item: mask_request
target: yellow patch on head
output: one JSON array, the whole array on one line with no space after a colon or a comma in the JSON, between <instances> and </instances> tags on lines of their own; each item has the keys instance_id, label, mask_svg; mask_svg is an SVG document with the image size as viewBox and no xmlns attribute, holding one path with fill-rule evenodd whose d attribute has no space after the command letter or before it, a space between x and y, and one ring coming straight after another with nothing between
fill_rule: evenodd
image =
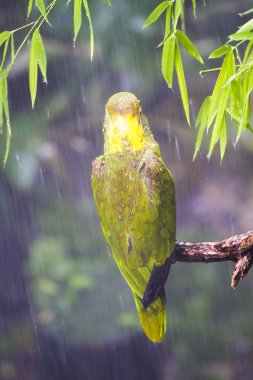
<instances>
[{"instance_id":1,"label":"yellow patch on head","mask_svg":"<svg viewBox=\"0 0 253 380\"><path fill-rule=\"evenodd\" d=\"M117 115L111 119L110 118L110 122L105 125L106 149L106 153L111 154L116 152L120 152L126 149L140 150L148 143L145 136L143 127L138 117L132 115L128 115L122 116Z\"/></svg>"}]
</instances>

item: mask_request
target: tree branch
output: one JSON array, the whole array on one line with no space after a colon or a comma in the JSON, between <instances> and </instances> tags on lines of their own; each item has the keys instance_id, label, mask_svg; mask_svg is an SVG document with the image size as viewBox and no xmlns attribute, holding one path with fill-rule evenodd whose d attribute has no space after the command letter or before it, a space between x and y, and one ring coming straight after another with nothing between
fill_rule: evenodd
<instances>
[{"instance_id":1,"label":"tree branch","mask_svg":"<svg viewBox=\"0 0 253 380\"><path fill-rule=\"evenodd\" d=\"M253 231L247 231L249 232L235 235L221 241L213 242L202 242L198 243L182 242L176 242L174 254L174 260L181 262L200 262L205 263L225 261L232 261L236 263L233 271L231 283L231 287L234 288L238 285L239 281L246 276L253 263Z\"/></svg>"}]
</instances>

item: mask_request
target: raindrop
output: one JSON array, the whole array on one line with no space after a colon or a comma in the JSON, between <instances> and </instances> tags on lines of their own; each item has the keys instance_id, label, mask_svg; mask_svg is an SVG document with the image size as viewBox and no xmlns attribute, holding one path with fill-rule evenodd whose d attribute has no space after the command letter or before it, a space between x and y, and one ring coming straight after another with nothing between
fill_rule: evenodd
<instances>
[{"instance_id":1,"label":"raindrop","mask_svg":"<svg viewBox=\"0 0 253 380\"><path fill-rule=\"evenodd\" d=\"M86 100L84 86L81 86L81 91L82 101L85 105Z\"/></svg>"},{"instance_id":2,"label":"raindrop","mask_svg":"<svg viewBox=\"0 0 253 380\"><path fill-rule=\"evenodd\" d=\"M235 234L235 230L234 225L233 217L231 214L229 217L230 222L231 234L234 235Z\"/></svg>"},{"instance_id":3,"label":"raindrop","mask_svg":"<svg viewBox=\"0 0 253 380\"><path fill-rule=\"evenodd\" d=\"M178 160L181 160L180 150L178 140L176 136L175 138L175 144L176 152Z\"/></svg>"}]
</instances>

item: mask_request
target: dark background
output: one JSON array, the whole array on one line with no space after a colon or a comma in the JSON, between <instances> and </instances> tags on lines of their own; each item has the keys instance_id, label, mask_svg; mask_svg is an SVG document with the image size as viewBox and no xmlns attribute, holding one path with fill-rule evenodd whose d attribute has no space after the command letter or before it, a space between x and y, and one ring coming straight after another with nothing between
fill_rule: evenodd
<instances>
[{"instance_id":1,"label":"dark background","mask_svg":"<svg viewBox=\"0 0 253 380\"><path fill-rule=\"evenodd\" d=\"M102 128L105 102L114 92L131 90L140 98L154 134L161 147L165 161L175 177L177 200L177 239L187 241L215 240L252 229L253 189L253 139L249 132L245 132L236 148L233 144L236 134L234 127L229 126L229 145L224 161L220 163L218 148L209 162L206 157L207 148L204 144L196 162L192 162L196 130L186 125L176 82L174 91L168 91L160 73L160 50L155 48L162 38L163 23L159 23L142 31L143 22L157 3L115 0L111 9L100 0L90 1L95 33L95 53L93 63L89 59L89 36L88 23L86 17L74 50L72 46L73 35L72 4L67 8L65 1L59 2L50 16L53 27L43 26L42 33L48 57L48 85L39 77L38 98L32 112L28 84L29 46L20 53L9 79L9 92L12 132L11 148L6 168L0 170L0 380L81 380L85 379L136 380L149 379L158 380L252 380L253 370L252 273L247 276L235 291L229 287L232 268L230 264L177 264L173 266L166 288L168 309L168 331L165 341L159 345L151 344L141 331L131 293L118 271L103 238L93 201L90 184L91 163L103 150ZM207 0L206 8L197 0L197 21L192 16L191 1L186 0L186 33L194 40L206 62L210 52L226 41L226 37L248 18L241 19L237 14L252 6L251 1L221 0ZM202 68L196 61L184 55L192 118L194 122L201 101L211 90L216 74L210 74L202 78L198 73ZM2 0L0 4L0 30L11 30L25 23L27 1ZM3 158L5 132L0 141ZM16 35L15 45L21 42L22 35Z\"/></svg>"}]
</instances>

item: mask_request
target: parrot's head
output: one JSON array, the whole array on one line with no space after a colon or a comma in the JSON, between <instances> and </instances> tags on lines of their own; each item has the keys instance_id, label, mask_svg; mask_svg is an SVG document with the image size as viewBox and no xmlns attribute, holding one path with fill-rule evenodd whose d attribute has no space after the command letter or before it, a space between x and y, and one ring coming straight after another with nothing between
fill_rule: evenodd
<instances>
[{"instance_id":1,"label":"parrot's head","mask_svg":"<svg viewBox=\"0 0 253 380\"><path fill-rule=\"evenodd\" d=\"M145 147L149 141L151 134L148 125L147 120L141 111L141 106L140 102L134 94L127 92L119 92L110 97L106 105L105 110L104 132L105 142L105 152L108 153L124 152L126 150L132 150L136 151Z\"/></svg>"}]
</instances>

